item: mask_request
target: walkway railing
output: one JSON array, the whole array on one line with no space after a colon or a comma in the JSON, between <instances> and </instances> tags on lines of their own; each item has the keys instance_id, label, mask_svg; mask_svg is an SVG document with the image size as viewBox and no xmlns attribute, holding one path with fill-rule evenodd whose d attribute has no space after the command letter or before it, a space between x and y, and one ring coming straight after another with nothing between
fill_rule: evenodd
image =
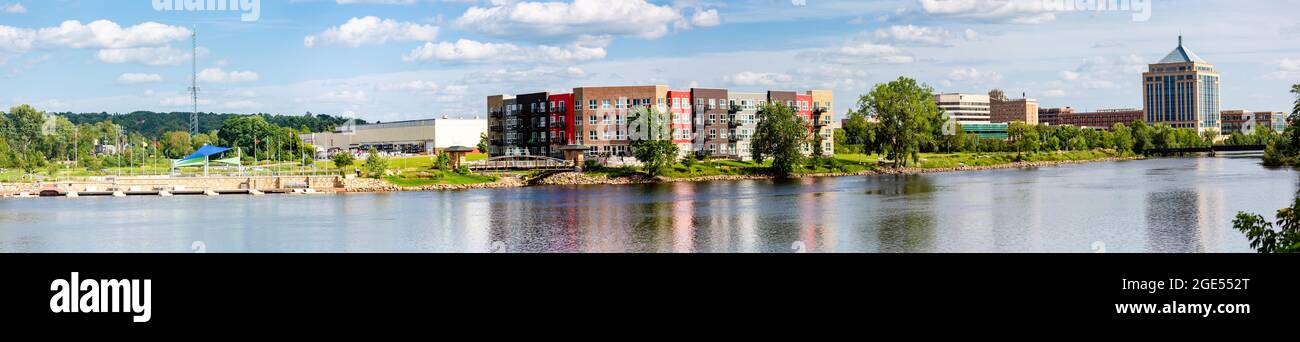
<instances>
[{"instance_id":1,"label":"walkway railing","mask_svg":"<svg viewBox=\"0 0 1300 342\"><path fill-rule=\"evenodd\" d=\"M472 171L481 172L519 170L574 170L577 166L574 162L555 158L539 156L502 156L481 161L471 162L466 164Z\"/></svg>"}]
</instances>

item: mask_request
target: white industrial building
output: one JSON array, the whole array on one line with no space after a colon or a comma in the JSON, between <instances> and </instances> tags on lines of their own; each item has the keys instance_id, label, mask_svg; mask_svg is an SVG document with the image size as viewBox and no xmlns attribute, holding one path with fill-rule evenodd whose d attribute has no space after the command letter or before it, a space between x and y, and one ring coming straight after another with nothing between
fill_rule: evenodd
<instances>
[{"instance_id":1,"label":"white industrial building","mask_svg":"<svg viewBox=\"0 0 1300 342\"><path fill-rule=\"evenodd\" d=\"M337 128L334 132L322 133L300 134L303 141L316 147L319 152L328 153L347 150L366 150L372 147L384 152L421 153L431 153L455 146L475 147L479 144L481 135L487 132L487 120L482 118L465 119L444 117L440 119L415 120L359 125L344 125Z\"/></svg>"}]
</instances>

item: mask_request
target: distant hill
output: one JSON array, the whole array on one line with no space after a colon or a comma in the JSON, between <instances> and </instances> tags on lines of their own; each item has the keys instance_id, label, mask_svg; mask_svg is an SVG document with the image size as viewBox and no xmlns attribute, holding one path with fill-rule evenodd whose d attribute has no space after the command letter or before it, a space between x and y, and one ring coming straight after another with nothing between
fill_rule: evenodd
<instances>
[{"instance_id":1,"label":"distant hill","mask_svg":"<svg viewBox=\"0 0 1300 342\"><path fill-rule=\"evenodd\" d=\"M191 113L185 112L158 113L148 111L139 111L126 114L92 113L52 113L65 117L74 124L95 123L111 120L128 132L137 132L150 138L161 138L165 132L174 131L188 131ZM269 123L283 127L314 132L331 131L337 126L345 123L351 119L332 115L307 113L299 116L285 115L256 114L265 118ZM228 118L248 114L212 113L198 113L199 132L209 132L219 130L223 122ZM357 124L363 124L367 121L358 119Z\"/></svg>"}]
</instances>

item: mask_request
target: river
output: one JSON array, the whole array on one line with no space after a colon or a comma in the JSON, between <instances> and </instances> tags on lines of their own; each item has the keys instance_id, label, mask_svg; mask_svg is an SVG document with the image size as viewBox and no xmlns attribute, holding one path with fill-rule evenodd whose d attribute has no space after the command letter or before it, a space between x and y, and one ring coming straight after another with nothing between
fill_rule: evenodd
<instances>
[{"instance_id":1,"label":"river","mask_svg":"<svg viewBox=\"0 0 1300 342\"><path fill-rule=\"evenodd\" d=\"M1239 157L1181 158L1097 163L1044 168L897 176L872 176L806 179L790 181L740 181L608 186L541 187L464 191L352 194L305 196L279 195L264 196L0 199L0 252L688 252L1251 252L1244 235L1230 228L1237 211L1257 212L1269 218L1294 198L1300 174L1293 170L1264 168L1257 157Z\"/></svg>"}]
</instances>

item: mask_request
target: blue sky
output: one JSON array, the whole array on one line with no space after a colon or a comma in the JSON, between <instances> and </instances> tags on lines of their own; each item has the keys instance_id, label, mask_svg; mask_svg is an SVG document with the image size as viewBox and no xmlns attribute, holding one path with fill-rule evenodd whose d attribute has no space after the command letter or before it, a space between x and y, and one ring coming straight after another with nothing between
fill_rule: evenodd
<instances>
[{"instance_id":1,"label":"blue sky","mask_svg":"<svg viewBox=\"0 0 1300 342\"><path fill-rule=\"evenodd\" d=\"M1150 2L1150 18L1140 21L1133 11L1056 10L1042 0L753 0L749 1L655 0L482 1L466 0L262 0L257 21L241 21L241 11L155 11L154 0L0 0L0 107L29 103L43 110L83 112L188 111L190 104L185 92L190 82L190 29L199 32L200 111L340 114L384 121L433 117L483 115L485 95L539 91L564 91L583 85L666 84L673 88L724 87L742 91L828 89L836 91L836 115L843 115L871 85L903 76L914 77L944 92L986 92L993 87L1038 99L1045 107L1069 106L1085 110L1140 107L1139 74L1175 47L1181 31L1188 48L1215 65L1222 76L1223 108L1284 111L1290 108L1289 84L1300 83L1300 25L1292 18L1300 9L1300 0L1249 1L1169 0Z\"/></svg>"}]
</instances>

